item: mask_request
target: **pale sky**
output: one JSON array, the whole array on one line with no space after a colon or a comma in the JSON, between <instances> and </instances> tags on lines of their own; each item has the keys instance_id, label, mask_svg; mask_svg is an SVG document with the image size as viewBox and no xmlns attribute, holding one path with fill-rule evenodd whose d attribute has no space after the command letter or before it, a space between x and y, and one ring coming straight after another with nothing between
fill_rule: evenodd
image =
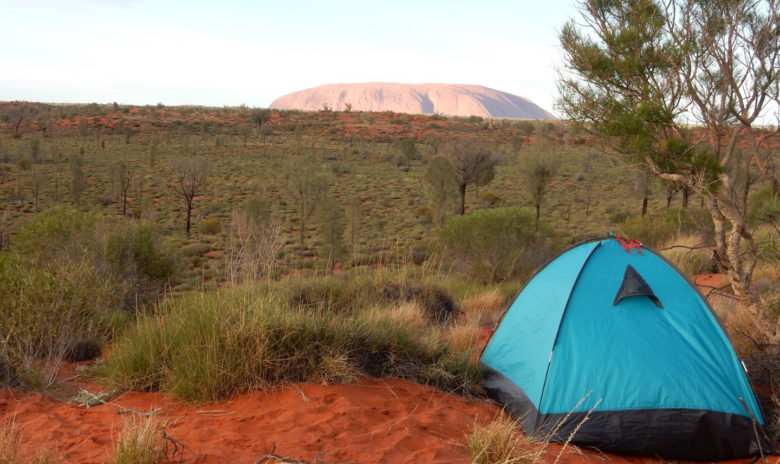
<instances>
[{"instance_id":1,"label":"pale sky","mask_svg":"<svg viewBox=\"0 0 780 464\"><path fill-rule=\"evenodd\" d=\"M561 59L557 35L566 20L576 15L573 0L415 0L301 0L213 1L187 0L0 0L0 100L58 102L147 104L229 106L267 107L275 98L290 92L332 83L384 82L476 84L526 97L551 112L556 97L555 70Z\"/></svg>"}]
</instances>

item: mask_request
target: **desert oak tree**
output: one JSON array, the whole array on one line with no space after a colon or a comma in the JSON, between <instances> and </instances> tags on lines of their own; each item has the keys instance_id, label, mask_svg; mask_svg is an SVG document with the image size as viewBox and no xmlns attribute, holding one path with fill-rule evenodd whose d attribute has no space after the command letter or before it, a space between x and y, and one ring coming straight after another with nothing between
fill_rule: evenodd
<instances>
[{"instance_id":1,"label":"desert oak tree","mask_svg":"<svg viewBox=\"0 0 780 464\"><path fill-rule=\"evenodd\" d=\"M176 183L176 187L185 199L186 207L186 232L189 234L191 226L191 216L193 199L204 186L210 171L210 163L204 158L197 155L192 157L180 157L174 158L171 162L171 166Z\"/></svg>"},{"instance_id":2,"label":"desert oak tree","mask_svg":"<svg viewBox=\"0 0 780 464\"><path fill-rule=\"evenodd\" d=\"M770 137L778 137L778 131L758 131L755 127L777 109L780 66L780 22L776 0L581 0L579 21L571 20L561 29L560 40L564 54L564 65L560 71L558 108L569 118L594 133L610 151L645 165L657 177L686 187L701 196L713 222L713 254L718 268L727 275L735 294L751 314L764 342L780 339L779 326L751 282L757 261L756 244L746 218L748 196L757 172L768 174L760 165Z\"/></svg>"},{"instance_id":3,"label":"desert oak tree","mask_svg":"<svg viewBox=\"0 0 780 464\"><path fill-rule=\"evenodd\" d=\"M459 214L465 214L465 208L466 188L469 184L486 185L492 181L495 175L495 166L499 163L499 158L490 150L484 146L474 141L467 140L454 142L447 148L445 156L451 163L454 168L457 175L458 189L460 202L459 209Z\"/></svg>"}]
</instances>

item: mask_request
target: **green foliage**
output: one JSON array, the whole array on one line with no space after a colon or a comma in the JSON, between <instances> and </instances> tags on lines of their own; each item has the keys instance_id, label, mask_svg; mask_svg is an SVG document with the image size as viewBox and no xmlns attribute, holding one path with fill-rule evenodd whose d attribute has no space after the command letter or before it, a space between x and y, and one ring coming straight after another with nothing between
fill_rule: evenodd
<instances>
[{"instance_id":1,"label":"green foliage","mask_svg":"<svg viewBox=\"0 0 780 464\"><path fill-rule=\"evenodd\" d=\"M619 233L624 236L641 241L655 247L674 238L679 235L688 234L706 234L712 227L711 220L706 211L695 208L678 209L672 208L667 210L663 216L656 217L652 216L628 216L617 224Z\"/></svg>"},{"instance_id":2,"label":"green foliage","mask_svg":"<svg viewBox=\"0 0 780 464\"><path fill-rule=\"evenodd\" d=\"M61 359L80 340L108 341L113 331L114 313L119 306L113 286L87 260L74 260L50 262L43 266L36 265L19 255L3 253L0 257L0 299L3 303L3 309L0 313L0 331L3 335L3 349L12 365L27 364L40 359Z\"/></svg>"},{"instance_id":3,"label":"green foliage","mask_svg":"<svg viewBox=\"0 0 780 464\"><path fill-rule=\"evenodd\" d=\"M207 234L212 235L220 233L222 229L222 221L218 218L210 218L203 221L203 231Z\"/></svg>"},{"instance_id":4,"label":"green foliage","mask_svg":"<svg viewBox=\"0 0 780 464\"><path fill-rule=\"evenodd\" d=\"M442 224L446 211L450 210L455 203L458 194L459 182L458 175L452 163L444 156L437 155L430 159L426 167L425 178L428 187L426 191L431 202L434 214L433 219L434 223L438 226Z\"/></svg>"},{"instance_id":5,"label":"green foliage","mask_svg":"<svg viewBox=\"0 0 780 464\"><path fill-rule=\"evenodd\" d=\"M113 384L128 388L151 390L163 388L182 400L190 402L213 401L244 390L288 382L345 381L357 375L394 376L412 379L452 390L473 391L478 381L476 367L468 363L468 354L451 352L439 337L419 331L419 326L393 316L389 311L366 310L349 312L317 311L285 304L283 289L253 285L230 288L211 293L191 293L165 303L160 309L161 315L147 317L115 344L111 358L97 368L95 373Z\"/></svg>"},{"instance_id":6,"label":"green foliage","mask_svg":"<svg viewBox=\"0 0 780 464\"><path fill-rule=\"evenodd\" d=\"M397 142L399 154L407 161L413 161L421 159L421 154L416 145L415 140L405 139Z\"/></svg>"},{"instance_id":7,"label":"green foliage","mask_svg":"<svg viewBox=\"0 0 780 464\"><path fill-rule=\"evenodd\" d=\"M325 259L329 270L333 269L337 261L343 260L347 253L347 249L343 240L346 224L346 217L344 208L337 202L331 199L325 199L317 208L317 212L318 232L323 241L318 254Z\"/></svg>"},{"instance_id":8,"label":"green foliage","mask_svg":"<svg viewBox=\"0 0 780 464\"><path fill-rule=\"evenodd\" d=\"M126 276L137 275L153 280L167 281L173 277L176 271L175 261L172 250L168 249L162 242L158 228L150 223L142 222L134 227L115 228L109 236L107 245L106 254L108 262L112 264L114 271L118 274Z\"/></svg>"},{"instance_id":9,"label":"green foliage","mask_svg":"<svg viewBox=\"0 0 780 464\"><path fill-rule=\"evenodd\" d=\"M536 233L534 216L524 208L499 208L477 211L467 215L450 217L439 232L439 237L444 247L445 255L464 265L469 274L483 281L499 281L514 277L527 275L538 265L546 260L550 252L544 235Z\"/></svg>"},{"instance_id":10,"label":"green foliage","mask_svg":"<svg viewBox=\"0 0 780 464\"><path fill-rule=\"evenodd\" d=\"M534 207L536 211L536 227L538 228L541 211L541 207L544 196L557 172L560 164L553 147L549 142L536 142L529 150L523 160L520 161L521 165L520 171L524 187L528 192L533 202Z\"/></svg>"},{"instance_id":11,"label":"green foliage","mask_svg":"<svg viewBox=\"0 0 780 464\"><path fill-rule=\"evenodd\" d=\"M57 360L66 357L83 357L87 347L108 342L116 331L130 316L120 309L143 300L145 293L155 291L155 285L131 286L141 278L166 281L174 272L173 256L162 248L156 228L146 224L130 227L122 223L110 223L95 215L61 207L38 215L22 227L14 242L13 252L0 255L0 300L4 303L0 315L0 333L4 334L4 348L13 364L29 363L39 359Z\"/></svg>"},{"instance_id":12,"label":"green foliage","mask_svg":"<svg viewBox=\"0 0 780 464\"><path fill-rule=\"evenodd\" d=\"M780 226L780 196L773 190L771 186L767 186L751 195L749 203L749 212L747 218L748 222L754 226L761 224L769 224L776 227Z\"/></svg>"}]
</instances>

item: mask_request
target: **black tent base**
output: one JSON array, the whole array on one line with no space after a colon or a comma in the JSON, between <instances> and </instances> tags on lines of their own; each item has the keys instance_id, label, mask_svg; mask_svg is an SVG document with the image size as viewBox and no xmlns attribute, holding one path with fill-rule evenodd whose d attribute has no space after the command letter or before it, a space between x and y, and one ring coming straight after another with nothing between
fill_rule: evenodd
<instances>
[{"instance_id":1,"label":"black tent base","mask_svg":"<svg viewBox=\"0 0 780 464\"><path fill-rule=\"evenodd\" d=\"M571 442L582 447L593 447L605 452L635 455L655 456L668 459L710 461L728 460L752 456L776 454L774 447L764 435L763 428L745 416L704 410L676 409L640 410L544 415L538 417L539 424L534 433L538 436L549 437L551 441L565 442L571 436Z\"/></svg>"},{"instance_id":2,"label":"black tent base","mask_svg":"<svg viewBox=\"0 0 780 464\"><path fill-rule=\"evenodd\" d=\"M762 426L746 416L707 410L683 409L653 409L581 412L562 414L539 414L522 390L500 373L484 365L485 387L492 397L503 404L508 413L520 421L528 435L554 442L569 442L578 446L593 448L612 453L643 456L652 456L670 459L704 461L716 461L777 454Z\"/></svg>"}]
</instances>

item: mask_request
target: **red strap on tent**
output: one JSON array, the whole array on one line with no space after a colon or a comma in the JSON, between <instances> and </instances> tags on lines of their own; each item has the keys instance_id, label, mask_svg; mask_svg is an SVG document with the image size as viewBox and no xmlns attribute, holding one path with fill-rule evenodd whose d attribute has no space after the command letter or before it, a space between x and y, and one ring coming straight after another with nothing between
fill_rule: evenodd
<instances>
[{"instance_id":1,"label":"red strap on tent","mask_svg":"<svg viewBox=\"0 0 780 464\"><path fill-rule=\"evenodd\" d=\"M619 242L624 250L631 255L633 252L633 250L638 250L639 254L643 254L642 249L642 243L635 239L629 239L625 237L616 236L615 240Z\"/></svg>"}]
</instances>

